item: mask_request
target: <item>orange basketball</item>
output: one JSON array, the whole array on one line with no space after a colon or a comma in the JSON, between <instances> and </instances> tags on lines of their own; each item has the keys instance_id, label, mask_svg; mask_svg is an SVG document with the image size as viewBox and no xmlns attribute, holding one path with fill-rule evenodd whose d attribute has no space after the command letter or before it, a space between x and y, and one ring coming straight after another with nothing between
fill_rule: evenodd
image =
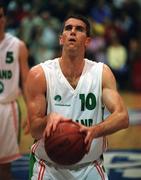
<instances>
[{"instance_id":1,"label":"orange basketball","mask_svg":"<svg viewBox=\"0 0 141 180\"><path fill-rule=\"evenodd\" d=\"M50 137L46 138L45 139L45 149L47 154L51 160L58 164L65 165L71 165L78 162L82 159L86 152L86 146L84 142L85 135L83 133L79 132L79 127L76 122L65 121L67 122L63 122L59 123L56 130Z\"/></svg>"}]
</instances>

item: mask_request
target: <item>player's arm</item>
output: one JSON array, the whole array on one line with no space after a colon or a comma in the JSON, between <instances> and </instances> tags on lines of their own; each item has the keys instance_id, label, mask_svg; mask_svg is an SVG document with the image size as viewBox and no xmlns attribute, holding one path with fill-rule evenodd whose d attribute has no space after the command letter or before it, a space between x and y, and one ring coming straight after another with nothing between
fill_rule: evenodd
<instances>
[{"instance_id":1,"label":"player's arm","mask_svg":"<svg viewBox=\"0 0 141 180\"><path fill-rule=\"evenodd\" d=\"M20 41L20 45L19 49L20 48L19 52L19 56L20 72L20 80L21 86L23 93L25 100L26 98L26 90L25 85L27 77L29 71L28 58L29 55L28 50L24 42L22 41Z\"/></svg>"},{"instance_id":2,"label":"player's arm","mask_svg":"<svg viewBox=\"0 0 141 180\"><path fill-rule=\"evenodd\" d=\"M102 100L104 104L111 114L105 119L101 123L88 127L81 125L80 131L86 133L85 143L87 144L87 151L89 151L90 146L93 139L111 134L117 131L128 127L129 122L128 117L128 113L123 101L117 90L116 86L116 82L113 74L108 66L104 65L103 69L102 80Z\"/></svg>"},{"instance_id":3,"label":"player's arm","mask_svg":"<svg viewBox=\"0 0 141 180\"><path fill-rule=\"evenodd\" d=\"M30 128L31 134L35 139L39 139L42 137L44 129L45 129L46 125L46 109L47 105L45 96L46 90L46 82L45 78L44 73L40 65L38 65L30 69L28 76L26 84L27 92L27 99L28 109Z\"/></svg>"},{"instance_id":4,"label":"player's arm","mask_svg":"<svg viewBox=\"0 0 141 180\"><path fill-rule=\"evenodd\" d=\"M27 98L26 85L25 86L27 77L29 70L28 59L29 55L28 50L24 42L22 41L20 41L19 50L19 57L20 73L20 86L22 90L22 93L25 101L26 103ZM24 130L24 133L27 134L29 133L29 129L28 116L26 118L28 119L24 120L22 126Z\"/></svg>"},{"instance_id":5,"label":"player's arm","mask_svg":"<svg viewBox=\"0 0 141 180\"><path fill-rule=\"evenodd\" d=\"M47 101L46 97L47 91L47 81L46 81L42 67L40 65L36 65L38 66L33 67L29 72L26 85L27 89L27 95L28 111L29 117L30 129L32 137L36 139L37 140L45 136L49 136L53 130L54 132L57 126L57 125L60 121L64 121L69 120L69 121L71 120L59 114L54 112L52 112L48 114L47 111Z\"/></svg>"},{"instance_id":6,"label":"player's arm","mask_svg":"<svg viewBox=\"0 0 141 180\"><path fill-rule=\"evenodd\" d=\"M111 114L101 123L97 125L95 129L96 131L96 137L100 137L103 136L108 135L122 129L127 128L129 123L129 119L127 109L123 102L122 98L118 92L116 86L116 82L113 74L110 69L107 65L104 65L103 69L102 82L102 100L104 104Z\"/></svg>"}]
</instances>

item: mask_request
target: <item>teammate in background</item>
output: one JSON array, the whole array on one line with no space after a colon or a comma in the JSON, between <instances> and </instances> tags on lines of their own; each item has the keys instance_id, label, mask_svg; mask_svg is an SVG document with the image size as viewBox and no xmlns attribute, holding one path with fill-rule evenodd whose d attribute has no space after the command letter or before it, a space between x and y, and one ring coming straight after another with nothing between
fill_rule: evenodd
<instances>
[{"instance_id":1,"label":"teammate in background","mask_svg":"<svg viewBox=\"0 0 141 180\"><path fill-rule=\"evenodd\" d=\"M19 115L20 115L17 101L18 97L21 93L21 89L22 89L25 96L26 97L25 83L29 69L28 64L28 51L25 45L22 41L15 37L5 32L6 20L6 10L3 4L1 2L0 7L0 128L1 126L0 135L0 179L5 180L12 180L11 169L11 162L15 160L20 157L19 147L18 143L18 139L20 124L20 119ZM20 87L21 84L21 88Z\"/></svg>"},{"instance_id":2,"label":"teammate in background","mask_svg":"<svg viewBox=\"0 0 141 180\"><path fill-rule=\"evenodd\" d=\"M31 134L37 141L32 147L32 155L34 162L32 169L31 179L62 180L93 180L108 179L106 172L104 171L102 157L103 153L106 149L105 136L128 127L128 112L121 97L117 91L115 79L109 67L104 64L91 61L85 58L85 51L87 46L90 41L90 25L87 19L81 16L72 15L65 20L62 33L59 40L60 44L62 47L62 56L52 60L48 60L32 68L28 74L27 83L27 88L28 110L30 121ZM79 123L80 131L85 132L86 134L85 142L87 146L87 153L81 161L71 166L61 166L51 161L45 152L44 145L44 137L49 136L56 128L59 122L68 120L70 118ZM111 113L111 114L103 120L103 106L106 106Z\"/></svg>"}]
</instances>

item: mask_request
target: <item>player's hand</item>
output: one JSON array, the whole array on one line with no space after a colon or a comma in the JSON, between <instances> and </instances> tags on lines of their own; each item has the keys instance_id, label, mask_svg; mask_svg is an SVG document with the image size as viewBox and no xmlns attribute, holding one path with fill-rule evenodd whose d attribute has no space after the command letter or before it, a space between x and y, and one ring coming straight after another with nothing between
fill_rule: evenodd
<instances>
[{"instance_id":1,"label":"player's hand","mask_svg":"<svg viewBox=\"0 0 141 180\"><path fill-rule=\"evenodd\" d=\"M60 122L69 121L73 121L69 118L63 117L63 116L57 113L49 113L51 114L47 115L47 122L46 127L43 134L43 137L46 137L44 136L48 137L52 134L51 133L55 131L57 127L57 126Z\"/></svg>"},{"instance_id":2,"label":"player's hand","mask_svg":"<svg viewBox=\"0 0 141 180\"><path fill-rule=\"evenodd\" d=\"M90 149L92 141L95 137L95 135L94 126L88 127L85 126L80 124L79 127L80 125L80 132L87 134L86 135L85 139L86 149L87 154L88 153Z\"/></svg>"},{"instance_id":3,"label":"player's hand","mask_svg":"<svg viewBox=\"0 0 141 180\"><path fill-rule=\"evenodd\" d=\"M23 130L25 135L29 134L30 132L30 128L28 116L26 120L25 119L22 125Z\"/></svg>"}]
</instances>

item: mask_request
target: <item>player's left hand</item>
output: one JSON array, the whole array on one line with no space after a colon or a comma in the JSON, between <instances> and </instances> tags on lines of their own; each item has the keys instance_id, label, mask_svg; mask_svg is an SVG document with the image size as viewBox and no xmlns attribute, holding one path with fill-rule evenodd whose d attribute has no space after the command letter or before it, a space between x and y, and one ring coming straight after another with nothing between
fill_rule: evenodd
<instances>
[{"instance_id":1,"label":"player's left hand","mask_svg":"<svg viewBox=\"0 0 141 180\"><path fill-rule=\"evenodd\" d=\"M85 134L86 134L85 141L86 146L87 144L86 150L87 154L89 152L92 141L95 137L95 135L94 126L88 127L87 127L83 125L79 124L80 128L80 132L81 132Z\"/></svg>"},{"instance_id":2,"label":"player's left hand","mask_svg":"<svg viewBox=\"0 0 141 180\"><path fill-rule=\"evenodd\" d=\"M30 133L30 129L29 120L27 116L27 119L25 119L22 125L23 130L25 135L29 134Z\"/></svg>"}]
</instances>

